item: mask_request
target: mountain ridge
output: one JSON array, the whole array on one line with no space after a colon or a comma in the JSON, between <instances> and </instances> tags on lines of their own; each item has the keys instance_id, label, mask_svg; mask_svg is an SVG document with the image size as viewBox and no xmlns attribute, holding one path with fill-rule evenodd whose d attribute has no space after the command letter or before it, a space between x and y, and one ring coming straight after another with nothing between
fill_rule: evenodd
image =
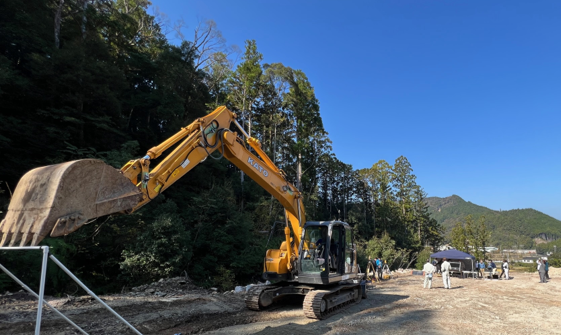
<instances>
[{"instance_id":1,"label":"mountain ridge","mask_svg":"<svg viewBox=\"0 0 561 335\"><path fill-rule=\"evenodd\" d=\"M466 201L456 194L445 198L435 197L429 197L425 199L432 217L444 226L446 233L446 239L448 239L451 231L456 222L464 220L467 215L472 215L476 221L483 215L488 228L491 232L491 244L505 249L514 248L534 248L537 242L543 242L552 241L561 237L561 221L554 218L546 214L531 208L506 210L493 210L489 208Z\"/></svg>"}]
</instances>

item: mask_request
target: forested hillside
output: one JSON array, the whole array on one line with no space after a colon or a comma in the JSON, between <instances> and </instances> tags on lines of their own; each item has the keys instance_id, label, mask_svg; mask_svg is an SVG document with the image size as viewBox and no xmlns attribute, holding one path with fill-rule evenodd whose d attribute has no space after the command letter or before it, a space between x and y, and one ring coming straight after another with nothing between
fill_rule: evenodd
<instances>
[{"instance_id":1,"label":"forested hillside","mask_svg":"<svg viewBox=\"0 0 561 335\"><path fill-rule=\"evenodd\" d=\"M442 224L446 230L448 236L455 223L462 220L468 215L472 215L475 220L484 215L486 224L491 233L491 242L493 246L504 248L533 248L537 245L535 239L539 239L547 241L551 241L561 237L561 221L555 219L547 215L533 209L520 209L504 211L498 211L494 210L467 202L457 195L453 195L445 198L429 197L426 200L432 217Z\"/></svg>"},{"instance_id":2,"label":"forested hillside","mask_svg":"<svg viewBox=\"0 0 561 335\"><path fill-rule=\"evenodd\" d=\"M260 140L266 152L304 194L308 220L345 220L353 226L362 257L382 254L407 262L425 244L437 244L441 238L441 228L428 212L425 192L416 182L412 167L405 157L400 157L392 164L381 160L368 169L358 170L336 158L320 115L320 104L304 71L279 63L267 63L267 57L259 52L256 41L248 39L242 51L228 44L214 21L204 21L179 45L171 44L164 33L171 28L147 13L149 2L140 0L112 1L2 0L0 4L0 181L0 211L5 212L12 192L21 176L31 168L83 158L98 158L118 168L131 159L141 157L149 149L219 105L225 105L237 114L248 133ZM208 159L138 212L101 218L63 238L47 238L42 243L50 245L53 253L97 292L116 291L125 286L186 273L200 285L230 287L236 282L245 283L260 275L266 248L278 248L282 235L283 210L279 203L226 160ZM1 262L27 282L36 282L39 274L39 256L31 253L1 252ZM50 266L48 289L59 293L68 290L66 275ZM13 286L6 276L0 274L0 291Z\"/></svg>"}]
</instances>

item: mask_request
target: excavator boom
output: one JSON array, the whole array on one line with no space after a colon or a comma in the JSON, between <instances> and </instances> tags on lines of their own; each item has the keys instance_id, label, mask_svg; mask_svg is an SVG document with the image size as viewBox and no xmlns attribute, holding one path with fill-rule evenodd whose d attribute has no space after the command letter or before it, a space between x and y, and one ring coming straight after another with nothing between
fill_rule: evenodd
<instances>
[{"instance_id":1,"label":"excavator boom","mask_svg":"<svg viewBox=\"0 0 561 335\"><path fill-rule=\"evenodd\" d=\"M159 145L150 149L143 158L130 161L122 167L120 171L99 160L87 159L68 162L34 169L25 174L16 187L5 218L0 224L0 247L6 244L12 246L19 242L21 247L27 244L36 245L49 234L55 237L69 234L92 220L101 216L117 213L131 213L143 206L173 184L214 152L218 151L278 199L288 212L295 237L299 241L301 231L305 218L300 192L286 180L284 174L267 156L262 150L258 140L249 137L236 121L235 115L225 107L219 107L213 112L204 117L198 119ZM248 139L248 143L255 153L250 152L237 133L230 131L231 124L235 124ZM155 159L174 146L176 147L154 168L149 170L150 161Z\"/></svg>"},{"instance_id":2,"label":"excavator boom","mask_svg":"<svg viewBox=\"0 0 561 335\"><path fill-rule=\"evenodd\" d=\"M129 161L119 171L99 160L87 159L68 162L34 169L25 174L16 187L5 218L0 224L0 245L36 245L47 236L58 236L70 234L97 217L117 213L132 213L153 199L210 156L216 158L216 152L230 161L278 200L285 209L286 225L284 229L285 238L279 249L266 250L263 277L281 283L251 288L245 300L249 309L260 310L289 295L305 295L304 312L307 317L321 319L327 317L335 311L360 300L360 292L364 292L357 280L359 276L351 229L348 224L341 222L306 222L302 196L299 190L287 180L285 175L264 152L258 140L250 137L236 121L235 115L225 107L219 107L213 112L185 127L161 144L150 149L144 157ZM150 170L150 162L175 147L157 166ZM229 128L233 125L237 126L243 137Z\"/></svg>"}]
</instances>

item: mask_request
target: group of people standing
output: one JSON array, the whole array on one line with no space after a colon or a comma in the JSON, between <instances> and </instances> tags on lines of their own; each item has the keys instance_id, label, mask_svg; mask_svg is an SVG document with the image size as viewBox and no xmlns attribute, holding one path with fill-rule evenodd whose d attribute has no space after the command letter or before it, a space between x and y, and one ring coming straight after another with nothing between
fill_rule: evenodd
<instances>
[{"instance_id":1,"label":"group of people standing","mask_svg":"<svg viewBox=\"0 0 561 335\"><path fill-rule=\"evenodd\" d=\"M450 278L450 273L452 269L450 264L445 257L441 262L436 262L436 259L432 264L429 258L422 269L425 275L423 288L431 288L433 275L439 271L442 275L443 283L445 289L450 289L451 285ZM479 277L483 279L485 269L488 269L491 274L495 276L497 267L495 263L491 260L487 261L487 267L485 263L482 259L480 261L475 263L476 272L478 272ZM537 268L540 278L540 283L546 283L549 279L549 264L547 259L537 259ZM506 281L510 279L509 272L510 267L508 262L505 258L501 266L502 271L499 278L505 277Z\"/></svg>"},{"instance_id":2,"label":"group of people standing","mask_svg":"<svg viewBox=\"0 0 561 335\"><path fill-rule=\"evenodd\" d=\"M549 264L547 259L538 259L537 262L537 268L540 278L540 283L547 283L547 280L549 280L549 273L548 275L549 269Z\"/></svg>"},{"instance_id":3,"label":"group of people standing","mask_svg":"<svg viewBox=\"0 0 561 335\"><path fill-rule=\"evenodd\" d=\"M475 263L476 272L478 272L478 276L479 278L483 278L485 269L488 269L489 273L494 276L496 274L497 268L496 264L491 260L490 259L487 263L487 268L482 258L480 261ZM501 266L501 274L499 275L499 279L503 277L504 276L506 280L510 280L509 271L510 267L508 262L505 258Z\"/></svg>"},{"instance_id":4,"label":"group of people standing","mask_svg":"<svg viewBox=\"0 0 561 335\"><path fill-rule=\"evenodd\" d=\"M375 273L375 277L379 278L378 279L378 281L381 281L382 279L383 267L385 263L381 258L377 258L373 260L369 258L369 261L372 265L374 269Z\"/></svg>"},{"instance_id":5,"label":"group of people standing","mask_svg":"<svg viewBox=\"0 0 561 335\"><path fill-rule=\"evenodd\" d=\"M436 263L440 265L440 271L442 274L443 283L445 289L451 289L450 273L452 269L450 264L446 258L442 258L442 263ZM423 268L425 275L424 288L428 288L431 289L432 285L432 280L434 273L438 272L438 266L431 264L430 259L428 259Z\"/></svg>"},{"instance_id":6,"label":"group of people standing","mask_svg":"<svg viewBox=\"0 0 561 335\"><path fill-rule=\"evenodd\" d=\"M436 262L435 260L432 264L429 258L423 267L423 271L425 275L424 288L431 288L433 275L438 272L442 273L443 284L445 289L451 289L451 284L450 277L452 269L451 265L446 258L442 258L442 262ZM501 265L502 271L499 277L500 279L504 275L506 280L510 280L509 271L509 262L505 259ZM479 260L481 261L475 263L475 267L481 279L483 276L483 271L486 269L484 260ZM496 273L496 265L491 259L488 263L489 270L494 276ZM542 267L545 275L546 268L545 265ZM538 266L538 270L540 269Z\"/></svg>"}]
</instances>

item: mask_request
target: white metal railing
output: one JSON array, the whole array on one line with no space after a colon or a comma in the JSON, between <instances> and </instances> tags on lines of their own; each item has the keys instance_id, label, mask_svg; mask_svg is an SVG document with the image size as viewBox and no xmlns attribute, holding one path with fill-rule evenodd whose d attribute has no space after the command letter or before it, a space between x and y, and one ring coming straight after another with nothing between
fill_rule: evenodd
<instances>
[{"instance_id":1,"label":"white metal railing","mask_svg":"<svg viewBox=\"0 0 561 335\"><path fill-rule=\"evenodd\" d=\"M39 295L32 290L24 283L10 272L10 271L0 264L0 269L4 272L20 285L24 289L33 295L38 298L38 307L36 320L35 335L40 335L40 330L43 304L45 304L74 327L82 333L87 335L87 333L63 314L47 302L44 302L44 294L47 264L48 257L56 264L80 286L91 296L95 299L132 330L137 334L142 335L139 331L117 313L97 296L57 259L49 253L49 246L35 246L33 247L0 247L0 250L8 251L23 250L42 250L43 252Z\"/></svg>"}]
</instances>

